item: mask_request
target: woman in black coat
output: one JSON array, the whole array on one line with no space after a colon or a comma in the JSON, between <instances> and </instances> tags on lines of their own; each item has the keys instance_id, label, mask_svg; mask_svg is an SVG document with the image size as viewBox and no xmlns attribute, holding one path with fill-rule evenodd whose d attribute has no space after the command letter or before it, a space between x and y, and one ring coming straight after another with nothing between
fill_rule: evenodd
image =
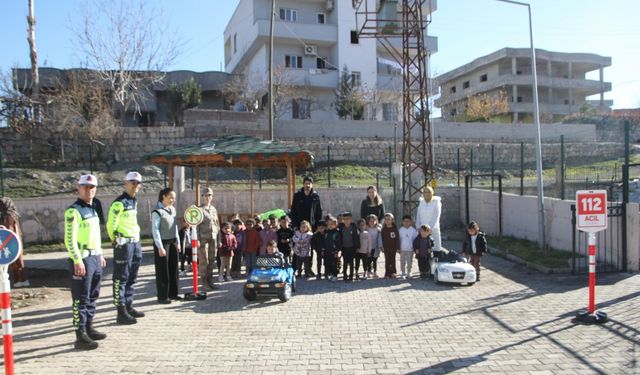
<instances>
[{"instance_id":1,"label":"woman in black coat","mask_svg":"<svg viewBox=\"0 0 640 375\"><path fill-rule=\"evenodd\" d=\"M382 199L378 193L375 186L369 186L367 189L367 198L362 201L360 213L361 217L366 219L369 215L373 214L377 217L379 222L382 222L385 214L384 205Z\"/></svg>"}]
</instances>

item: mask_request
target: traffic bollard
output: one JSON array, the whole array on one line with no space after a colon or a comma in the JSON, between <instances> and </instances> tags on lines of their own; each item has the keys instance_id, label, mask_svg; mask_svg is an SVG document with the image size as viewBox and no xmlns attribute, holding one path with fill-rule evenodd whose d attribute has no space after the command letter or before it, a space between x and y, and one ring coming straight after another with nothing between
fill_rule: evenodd
<instances>
[{"instance_id":1,"label":"traffic bollard","mask_svg":"<svg viewBox=\"0 0 640 375\"><path fill-rule=\"evenodd\" d=\"M3 266L0 284L0 304L2 319L3 342L4 356L4 362L5 374L10 375L14 374L13 340L12 331L10 285L9 276L5 268Z\"/></svg>"}]
</instances>

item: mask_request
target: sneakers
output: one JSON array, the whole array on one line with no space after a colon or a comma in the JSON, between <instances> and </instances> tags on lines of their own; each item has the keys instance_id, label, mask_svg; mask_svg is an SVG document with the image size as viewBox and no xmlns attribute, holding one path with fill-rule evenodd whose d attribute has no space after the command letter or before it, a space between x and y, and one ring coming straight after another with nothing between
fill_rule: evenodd
<instances>
[{"instance_id":1,"label":"sneakers","mask_svg":"<svg viewBox=\"0 0 640 375\"><path fill-rule=\"evenodd\" d=\"M218 280L220 282L224 282L224 277L223 275L219 275Z\"/></svg>"},{"instance_id":2,"label":"sneakers","mask_svg":"<svg viewBox=\"0 0 640 375\"><path fill-rule=\"evenodd\" d=\"M30 283L29 280L24 280L26 281L16 282L14 283L13 287L16 288L26 287L30 287Z\"/></svg>"},{"instance_id":3,"label":"sneakers","mask_svg":"<svg viewBox=\"0 0 640 375\"><path fill-rule=\"evenodd\" d=\"M182 277L188 276L187 275L186 271L183 270L179 272L179 276Z\"/></svg>"},{"instance_id":4,"label":"sneakers","mask_svg":"<svg viewBox=\"0 0 640 375\"><path fill-rule=\"evenodd\" d=\"M231 276L227 276L226 279L226 281L233 281L234 280Z\"/></svg>"}]
</instances>

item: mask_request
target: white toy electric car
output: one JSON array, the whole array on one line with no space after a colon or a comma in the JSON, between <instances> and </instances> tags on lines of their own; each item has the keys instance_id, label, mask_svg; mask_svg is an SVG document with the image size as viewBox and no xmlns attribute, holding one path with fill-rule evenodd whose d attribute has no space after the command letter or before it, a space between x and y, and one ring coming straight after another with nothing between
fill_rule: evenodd
<instances>
[{"instance_id":1,"label":"white toy electric car","mask_svg":"<svg viewBox=\"0 0 640 375\"><path fill-rule=\"evenodd\" d=\"M436 283L454 283L472 285L476 282L476 269L469 263L465 257L453 251L442 250L440 257L435 257L430 260L430 268L433 278Z\"/></svg>"}]
</instances>

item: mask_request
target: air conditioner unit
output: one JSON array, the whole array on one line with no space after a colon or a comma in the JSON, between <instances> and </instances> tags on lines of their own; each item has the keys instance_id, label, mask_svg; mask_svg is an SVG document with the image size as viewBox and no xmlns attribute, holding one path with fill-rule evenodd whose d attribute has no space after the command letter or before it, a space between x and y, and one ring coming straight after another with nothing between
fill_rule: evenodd
<instances>
[{"instance_id":1,"label":"air conditioner unit","mask_svg":"<svg viewBox=\"0 0 640 375\"><path fill-rule=\"evenodd\" d=\"M307 55L313 55L313 56L317 55L317 46L313 45L305 45L304 50L304 54Z\"/></svg>"},{"instance_id":2,"label":"air conditioner unit","mask_svg":"<svg viewBox=\"0 0 640 375\"><path fill-rule=\"evenodd\" d=\"M334 0L327 0L326 3L326 9L329 13L330 12L334 9Z\"/></svg>"}]
</instances>

